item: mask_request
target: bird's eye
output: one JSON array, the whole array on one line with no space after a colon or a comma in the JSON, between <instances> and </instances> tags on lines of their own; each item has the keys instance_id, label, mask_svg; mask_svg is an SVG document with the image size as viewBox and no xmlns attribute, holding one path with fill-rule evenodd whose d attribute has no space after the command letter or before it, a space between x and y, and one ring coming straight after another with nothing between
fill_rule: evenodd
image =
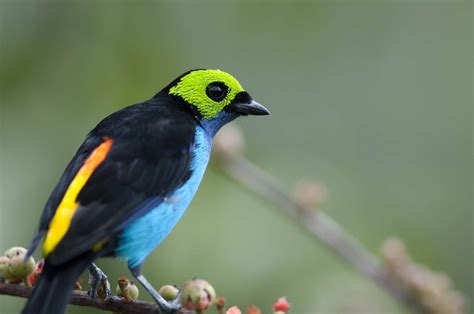
<instances>
[{"instance_id":1,"label":"bird's eye","mask_svg":"<svg viewBox=\"0 0 474 314\"><path fill-rule=\"evenodd\" d=\"M207 86L206 91L207 96L213 100L218 102L223 100L226 96L228 91L228 88L224 83L220 82L214 82L212 83L211 83Z\"/></svg>"}]
</instances>

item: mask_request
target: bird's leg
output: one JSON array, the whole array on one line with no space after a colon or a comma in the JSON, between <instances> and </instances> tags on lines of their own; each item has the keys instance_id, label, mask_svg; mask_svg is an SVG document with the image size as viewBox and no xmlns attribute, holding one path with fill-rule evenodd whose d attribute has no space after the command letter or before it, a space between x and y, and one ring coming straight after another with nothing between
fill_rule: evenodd
<instances>
[{"instance_id":1,"label":"bird's leg","mask_svg":"<svg viewBox=\"0 0 474 314\"><path fill-rule=\"evenodd\" d=\"M182 292L182 288L178 288L178 292L177 295L174 300L173 300L169 303L174 307L178 307L178 309L181 309L181 304L180 300Z\"/></svg>"},{"instance_id":2,"label":"bird's leg","mask_svg":"<svg viewBox=\"0 0 474 314\"><path fill-rule=\"evenodd\" d=\"M91 298L96 298L98 295L98 291L101 284L103 289L103 296L101 296L105 301L111 293L110 287L110 283L108 282L107 277L103 271L93 263L88 267L89 273L89 281L90 289L88 293Z\"/></svg>"},{"instance_id":3,"label":"bird's leg","mask_svg":"<svg viewBox=\"0 0 474 314\"><path fill-rule=\"evenodd\" d=\"M181 309L181 305L179 301L181 290L179 292L177 297L173 301L169 302L164 299L153 287L148 281L141 273L141 266L133 268L130 268L130 270L134 276L148 292L159 306L162 311L166 313L170 313L177 310Z\"/></svg>"}]
</instances>

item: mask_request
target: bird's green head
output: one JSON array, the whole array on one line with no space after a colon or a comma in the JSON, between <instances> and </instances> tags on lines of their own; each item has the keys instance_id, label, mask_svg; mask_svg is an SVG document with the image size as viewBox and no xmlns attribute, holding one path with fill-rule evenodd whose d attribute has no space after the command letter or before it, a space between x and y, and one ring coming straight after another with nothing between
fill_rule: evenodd
<instances>
[{"instance_id":1,"label":"bird's green head","mask_svg":"<svg viewBox=\"0 0 474 314\"><path fill-rule=\"evenodd\" d=\"M203 69L189 71L182 75L168 86L165 90L170 94L181 98L197 112L201 120L210 120L218 118L228 113L235 116L242 115L268 115L269 111L266 108L254 101L237 80L231 75L225 72L219 70Z\"/></svg>"}]
</instances>

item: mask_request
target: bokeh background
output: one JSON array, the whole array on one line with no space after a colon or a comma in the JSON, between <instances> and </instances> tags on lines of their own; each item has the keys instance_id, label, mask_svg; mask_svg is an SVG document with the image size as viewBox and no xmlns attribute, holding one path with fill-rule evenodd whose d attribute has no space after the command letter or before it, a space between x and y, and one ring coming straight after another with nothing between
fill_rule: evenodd
<instances>
[{"instance_id":1,"label":"bokeh background","mask_svg":"<svg viewBox=\"0 0 474 314\"><path fill-rule=\"evenodd\" d=\"M13 245L27 245L49 193L86 133L107 114L127 105L147 99L182 72L192 68L218 68L234 74L257 100L272 110L271 118L248 118L238 121L246 136L248 158L278 178L290 189L302 176L324 182L330 193L322 208L372 250L377 251L384 238L394 235L405 241L411 254L419 261L450 276L457 287L473 300L472 106L472 3L468 1L336 1L332 2L184 1L90 1L56 2L0 0L0 172L0 252ZM264 201L252 195L211 166L192 205L173 233L147 260L144 272L156 286L166 283L180 283L194 276L205 278L232 304L243 306L254 302L268 311L275 298L285 294L294 305L294 313L405 313L404 309L365 278L360 276ZM124 263L105 259L99 263L113 280L128 271ZM0 295L0 313L17 313L25 301ZM71 307L69 313L100 313L96 310ZM142 299L150 299L142 289Z\"/></svg>"}]
</instances>

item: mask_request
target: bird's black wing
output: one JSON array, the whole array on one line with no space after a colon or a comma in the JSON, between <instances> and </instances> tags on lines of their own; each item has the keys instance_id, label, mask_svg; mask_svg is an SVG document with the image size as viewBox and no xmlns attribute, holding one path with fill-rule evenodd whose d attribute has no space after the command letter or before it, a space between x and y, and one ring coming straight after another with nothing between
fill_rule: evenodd
<instances>
[{"instance_id":1,"label":"bird's black wing","mask_svg":"<svg viewBox=\"0 0 474 314\"><path fill-rule=\"evenodd\" d=\"M89 250L99 243L112 240L116 233L135 218L155 207L169 194L184 184L191 175L191 163L196 123L192 116L166 107L154 107L137 105L114 114L105 120L91 132L84 144L93 143L101 143L108 138L113 142L104 160L99 164L80 191L76 200L78 205L66 233L47 257L50 262L56 264L63 263ZM88 158L77 154L69 168L76 169L75 163L84 164ZM74 179L72 174L62 185L69 186ZM51 215L48 207L49 221L54 217L55 209ZM57 207L60 202L47 202Z\"/></svg>"},{"instance_id":2,"label":"bird's black wing","mask_svg":"<svg viewBox=\"0 0 474 314\"><path fill-rule=\"evenodd\" d=\"M77 151L72 160L70 161L53 190L45 205L39 221L38 227L29 246L28 252L28 256L33 254L40 241L47 231L50 222L53 216L72 180L84 163L87 158L91 153L103 140L97 137L88 136Z\"/></svg>"}]
</instances>

